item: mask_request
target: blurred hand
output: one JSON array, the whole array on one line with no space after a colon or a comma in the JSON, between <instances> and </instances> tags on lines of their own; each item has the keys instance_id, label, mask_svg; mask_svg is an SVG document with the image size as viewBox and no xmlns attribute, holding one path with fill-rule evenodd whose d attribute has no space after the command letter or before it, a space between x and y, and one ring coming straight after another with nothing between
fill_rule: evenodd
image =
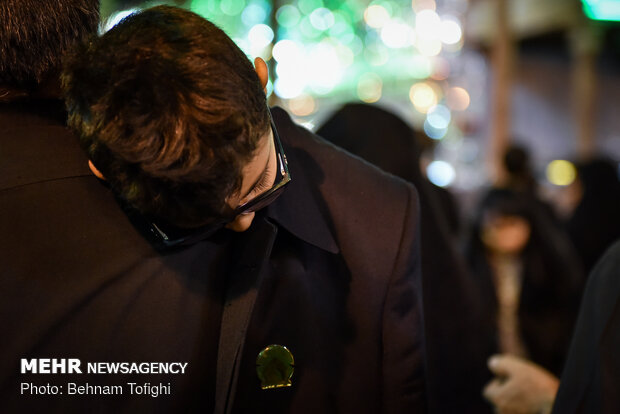
<instances>
[{"instance_id":1,"label":"blurred hand","mask_svg":"<svg viewBox=\"0 0 620 414\"><path fill-rule=\"evenodd\" d=\"M488 361L488 368L497 376L486 385L483 391L483 396L494 405L496 414L550 414L559 385L559 379L543 368L529 361L510 355L494 355Z\"/></svg>"}]
</instances>

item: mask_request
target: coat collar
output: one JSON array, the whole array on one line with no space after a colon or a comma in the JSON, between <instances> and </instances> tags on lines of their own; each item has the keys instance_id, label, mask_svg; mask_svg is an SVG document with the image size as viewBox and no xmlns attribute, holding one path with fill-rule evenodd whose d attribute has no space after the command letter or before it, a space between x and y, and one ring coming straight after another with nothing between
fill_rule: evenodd
<instances>
[{"instance_id":1,"label":"coat collar","mask_svg":"<svg viewBox=\"0 0 620 414\"><path fill-rule=\"evenodd\" d=\"M295 136L299 133L296 126L286 112L280 108L272 108L272 114L282 142L292 180L282 195L272 204L267 208L266 215L285 229L301 240L334 254L339 253L339 248L327 219L326 209L319 200L319 194L311 190L318 187L317 178L313 177L303 163L302 157L306 154L303 150L295 146Z\"/></svg>"}]
</instances>

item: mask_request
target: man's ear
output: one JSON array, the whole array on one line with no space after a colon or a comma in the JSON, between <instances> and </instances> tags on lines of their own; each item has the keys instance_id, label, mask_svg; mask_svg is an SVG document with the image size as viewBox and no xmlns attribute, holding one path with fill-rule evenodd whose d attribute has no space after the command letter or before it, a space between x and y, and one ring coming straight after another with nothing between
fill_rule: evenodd
<instances>
[{"instance_id":1,"label":"man's ear","mask_svg":"<svg viewBox=\"0 0 620 414\"><path fill-rule=\"evenodd\" d=\"M96 177L102 180L105 180L105 178L101 172L95 167L91 160L89 160L88 164L91 171Z\"/></svg>"},{"instance_id":2,"label":"man's ear","mask_svg":"<svg viewBox=\"0 0 620 414\"><path fill-rule=\"evenodd\" d=\"M255 70L258 76L262 86L265 92L266 92L266 88L268 81L268 69L267 65L263 59L259 57L257 57L254 61Z\"/></svg>"}]
</instances>

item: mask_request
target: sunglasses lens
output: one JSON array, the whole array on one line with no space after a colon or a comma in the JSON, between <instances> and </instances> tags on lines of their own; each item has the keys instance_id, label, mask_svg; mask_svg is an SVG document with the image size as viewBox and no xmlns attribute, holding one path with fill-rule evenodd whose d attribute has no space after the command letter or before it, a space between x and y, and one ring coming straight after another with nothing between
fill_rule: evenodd
<instances>
[{"instance_id":1,"label":"sunglasses lens","mask_svg":"<svg viewBox=\"0 0 620 414\"><path fill-rule=\"evenodd\" d=\"M271 193L264 198L256 200L256 203L254 203L245 208L242 213L248 213L257 211L267 206L273 202L281 195L285 187L286 186L282 186Z\"/></svg>"}]
</instances>

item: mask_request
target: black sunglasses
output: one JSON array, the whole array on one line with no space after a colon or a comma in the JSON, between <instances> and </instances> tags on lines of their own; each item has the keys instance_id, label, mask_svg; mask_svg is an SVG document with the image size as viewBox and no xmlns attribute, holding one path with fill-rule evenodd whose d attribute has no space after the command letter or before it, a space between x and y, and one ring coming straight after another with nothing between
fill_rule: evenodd
<instances>
[{"instance_id":1,"label":"black sunglasses","mask_svg":"<svg viewBox=\"0 0 620 414\"><path fill-rule=\"evenodd\" d=\"M184 229L159 221L150 220L125 203L121 203L130 220L152 239L153 239L157 247L169 248L190 245L209 237L222 228L240 214L247 214L261 209L272 203L283 191L291 179L287 161L276 127L270 115L270 122L274 140L278 165L276 178L273 186L268 190L239 206L234 210L230 219L222 219L194 229Z\"/></svg>"}]
</instances>

